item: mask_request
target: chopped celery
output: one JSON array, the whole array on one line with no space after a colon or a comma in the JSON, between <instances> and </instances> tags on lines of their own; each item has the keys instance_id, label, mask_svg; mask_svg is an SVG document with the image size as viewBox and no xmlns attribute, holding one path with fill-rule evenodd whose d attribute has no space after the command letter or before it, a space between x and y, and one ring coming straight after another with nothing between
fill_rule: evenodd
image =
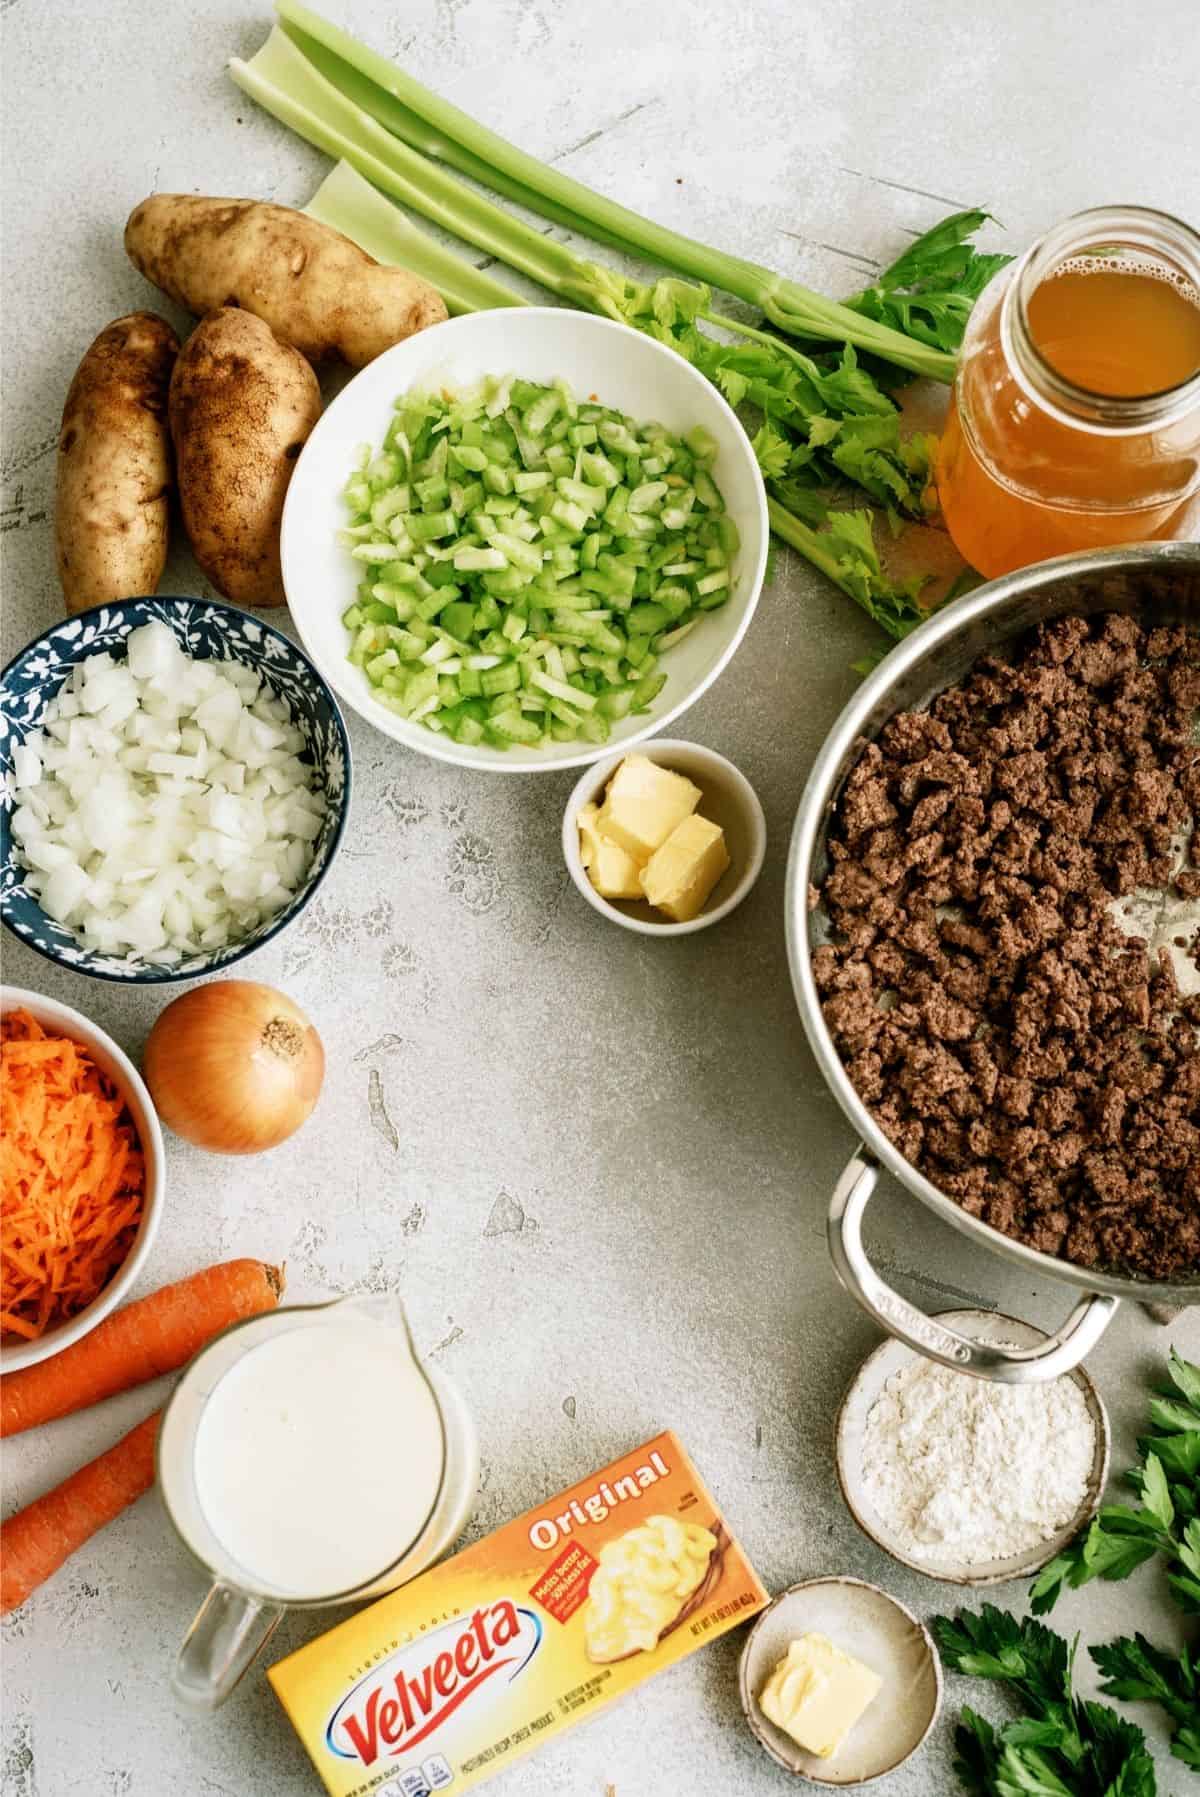
<instances>
[{"instance_id":1,"label":"chopped celery","mask_svg":"<svg viewBox=\"0 0 1200 1797\"><path fill-rule=\"evenodd\" d=\"M344 614L352 659L390 709L464 744L606 742L612 724L647 709L666 681L656 667L658 652L686 634L733 590L737 534L710 473L716 447L700 427L678 438L658 424L644 424L593 401L580 407L563 381L541 386L512 377L486 377L469 391L404 394L397 402L384 450L361 450L343 493L349 520L339 536L353 560L368 564L358 598Z\"/></svg>"}]
</instances>

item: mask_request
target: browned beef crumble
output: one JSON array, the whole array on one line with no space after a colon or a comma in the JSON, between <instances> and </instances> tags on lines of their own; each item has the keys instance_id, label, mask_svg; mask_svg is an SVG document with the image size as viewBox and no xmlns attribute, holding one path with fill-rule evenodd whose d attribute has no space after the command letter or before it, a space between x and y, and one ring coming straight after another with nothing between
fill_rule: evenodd
<instances>
[{"instance_id":1,"label":"browned beef crumble","mask_svg":"<svg viewBox=\"0 0 1200 1797\"><path fill-rule=\"evenodd\" d=\"M1170 888L1179 833L1200 813L1200 636L1172 626L1142 630L1130 617L1066 618L1038 628L1006 660L989 656L923 713L898 714L861 756L844 789L829 834L830 869L821 890L833 933L812 957L825 1018L855 1086L898 1149L968 1212L1037 1249L1081 1264L1164 1279L1200 1271L1200 996L1181 997L1166 950L1152 965L1145 940L1124 935L1110 913L1111 900L1137 887ZM1199 828L1173 889L1188 898L1200 893Z\"/></svg>"}]
</instances>

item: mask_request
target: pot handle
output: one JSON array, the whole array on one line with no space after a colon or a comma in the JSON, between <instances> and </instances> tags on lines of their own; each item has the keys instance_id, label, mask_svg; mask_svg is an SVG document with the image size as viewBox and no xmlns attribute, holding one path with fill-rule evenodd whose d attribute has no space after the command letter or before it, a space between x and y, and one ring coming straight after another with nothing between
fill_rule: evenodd
<instances>
[{"instance_id":1,"label":"pot handle","mask_svg":"<svg viewBox=\"0 0 1200 1797\"><path fill-rule=\"evenodd\" d=\"M828 1240L835 1271L846 1290L882 1328L926 1357L976 1377L1011 1384L1050 1380L1075 1368L1095 1346L1117 1309L1118 1298L1093 1293L1081 1299L1062 1327L1034 1348L1015 1348L971 1340L918 1310L885 1283L868 1259L862 1240L862 1216L878 1179L880 1167L861 1146L838 1180L832 1197L828 1220Z\"/></svg>"}]
</instances>

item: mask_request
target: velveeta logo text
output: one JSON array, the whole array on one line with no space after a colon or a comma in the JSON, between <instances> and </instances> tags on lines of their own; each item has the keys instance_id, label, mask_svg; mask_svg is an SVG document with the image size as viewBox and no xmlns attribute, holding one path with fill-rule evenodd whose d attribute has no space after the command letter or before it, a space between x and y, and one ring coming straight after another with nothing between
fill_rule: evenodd
<instances>
[{"instance_id":1,"label":"velveeta logo text","mask_svg":"<svg viewBox=\"0 0 1200 1797\"><path fill-rule=\"evenodd\" d=\"M356 1683L333 1711L325 1732L326 1744L335 1755L370 1767L382 1756L397 1758L430 1739L451 1721L490 1706L529 1665L542 1641L542 1625L535 1612L504 1597L479 1608L400 1648Z\"/></svg>"}]
</instances>

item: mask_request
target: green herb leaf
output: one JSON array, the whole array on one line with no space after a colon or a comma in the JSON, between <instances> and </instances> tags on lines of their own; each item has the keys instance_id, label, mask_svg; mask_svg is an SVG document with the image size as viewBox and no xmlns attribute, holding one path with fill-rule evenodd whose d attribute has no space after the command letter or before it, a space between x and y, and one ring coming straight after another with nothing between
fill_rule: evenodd
<instances>
[{"instance_id":1,"label":"green herb leaf","mask_svg":"<svg viewBox=\"0 0 1200 1797\"><path fill-rule=\"evenodd\" d=\"M811 465L815 476L827 482L854 481L881 503L915 517L925 516L932 506L932 440L924 436L902 437L899 410L875 377L860 363L853 346L808 355L778 336L711 310L706 290L675 281L659 281L652 289L627 281L609 294L626 322L668 344L717 385L732 405L756 405L793 453L789 464L781 458L766 472L781 476ZM702 322L740 340L732 343L699 328Z\"/></svg>"},{"instance_id":2,"label":"green herb leaf","mask_svg":"<svg viewBox=\"0 0 1200 1797\"><path fill-rule=\"evenodd\" d=\"M1080 1578L1075 1575L1083 1569L1082 1555L1076 1551L1077 1542L1048 1563L1042 1570L1032 1585L1030 1594L1031 1608L1035 1616L1044 1615L1052 1609L1064 1586L1073 1587L1080 1583Z\"/></svg>"},{"instance_id":3,"label":"green herb leaf","mask_svg":"<svg viewBox=\"0 0 1200 1797\"><path fill-rule=\"evenodd\" d=\"M1104 1797L1155 1797L1157 1789L1153 1763L1142 1731L1109 1707L1089 1701L1078 1705L1080 1731L1088 1744L1084 1764L1090 1775L1090 1782L1079 1785L1082 1791L1094 1790Z\"/></svg>"},{"instance_id":4,"label":"green herb leaf","mask_svg":"<svg viewBox=\"0 0 1200 1797\"><path fill-rule=\"evenodd\" d=\"M1109 1582L1122 1580L1140 1565L1153 1556L1158 1546L1157 1539L1145 1534L1108 1532L1098 1517L1093 1524L1085 1541L1082 1554L1083 1576L1070 1582L1075 1586L1096 1577Z\"/></svg>"},{"instance_id":5,"label":"green herb leaf","mask_svg":"<svg viewBox=\"0 0 1200 1797\"><path fill-rule=\"evenodd\" d=\"M1151 1419L1160 1432L1139 1442L1143 1462L1127 1476L1142 1497L1142 1507L1103 1506L1083 1537L1075 1540L1041 1572L1031 1587L1031 1606L1036 1616L1049 1611L1064 1588L1079 1586L1096 1577L1116 1581L1159 1552L1166 1557L1167 1585L1176 1604L1186 1613L1200 1614L1200 1478L1200 1413L1195 1406L1200 1390L1200 1369L1172 1352L1168 1372L1175 1398L1166 1393L1151 1399ZM1200 1681L1188 1646L1175 1656L1137 1634L1089 1649L1103 1677L1102 1691L1121 1700L1157 1702L1176 1725L1171 1751L1185 1763L1200 1769ZM1104 1749L1120 1758L1119 1771L1107 1775L1098 1761L1096 1790L1109 1797L1118 1792L1138 1797L1154 1788L1143 1754L1133 1751L1128 1735L1112 1742L1101 1723Z\"/></svg>"},{"instance_id":6,"label":"green herb leaf","mask_svg":"<svg viewBox=\"0 0 1200 1797\"><path fill-rule=\"evenodd\" d=\"M787 474L792 455L792 444L769 422L765 422L752 438L752 445L761 470L765 479L780 479Z\"/></svg>"},{"instance_id":7,"label":"green herb leaf","mask_svg":"<svg viewBox=\"0 0 1200 1797\"><path fill-rule=\"evenodd\" d=\"M992 276L1012 259L1004 254L980 254L968 241L991 217L981 210L966 210L950 216L916 239L905 253L880 274L876 282L846 303L855 309L926 344L949 351L957 351L973 304Z\"/></svg>"},{"instance_id":8,"label":"green herb leaf","mask_svg":"<svg viewBox=\"0 0 1200 1797\"><path fill-rule=\"evenodd\" d=\"M1189 1362L1172 1349L1169 1357L1168 1376L1175 1388L1191 1407L1195 1414L1195 1427L1200 1428L1200 1367Z\"/></svg>"},{"instance_id":9,"label":"green herb leaf","mask_svg":"<svg viewBox=\"0 0 1200 1797\"><path fill-rule=\"evenodd\" d=\"M1200 1521L1191 1520L1184 1530L1177 1557L1188 1570L1200 1578Z\"/></svg>"},{"instance_id":10,"label":"green herb leaf","mask_svg":"<svg viewBox=\"0 0 1200 1797\"><path fill-rule=\"evenodd\" d=\"M995 1776L999 1752L994 1729L988 1721L968 1706L964 1706L954 1737L956 1752L954 1767L965 1790L980 1797L988 1797L995 1789Z\"/></svg>"},{"instance_id":11,"label":"green herb leaf","mask_svg":"<svg viewBox=\"0 0 1200 1797\"><path fill-rule=\"evenodd\" d=\"M956 1732L955 1769L963 1788L982 1797L1156 1797L1154 1769L1142 1731L1105 1705L1075 1699L1072 1691L1073 1647L1033 1619L1019 1620L989 1604L976 1615L962 1611L957 1618L936 1617L931 1624L946 1667L954 1672L1001 1682L1018 1698L1027 1714L997 1730L967 1707ZM1158 1687L1164 1681L1172 1696L1193 1677L1191 1663L1185 1660L1182 1675L1138 1637L1131 1643L1115 1644L1111 1659L1112 1676Z\"/></svg>"},{"instance_id":12,"label":"green herb leaf","mask_svg":"<svg viewBox=\"0 0 1200 1797\"><path fill-rule=\"evenodd\" d=\"M1191 1432L1200 1428L1200 1419L1190 1405L1159 1397L1151 1398L1149 1409L1150 1420L1155 1428L1169 1435L1178 1432Z\"/></svg>"},{"instance_id":13,"label":"green herb leaf","mask_svg":"<svg viewBox=\"0 0 1200 1797\"><path fill-rule=\"evenodd\" d=\"M842 476L856 483L880 503L895 507L912 515L917 508L930 509L932 484L931 469L936 439L923 434L901 439L895 419L875 416L844 417L832 433L826 433L830 460Z\"/></svg>"},{"instance_id":14,"label":"green herb leaf","mask_svg":"<svg viewBox=\"0 0 1200 1797\"><path fill-rule=\"evenodd\" d=\"M996 1766L995 1789L998 1797L1076 1797L1076 1791L1057 1771L1050 1756L1037 1747L1024 1747L1012 1744L1006 1739ZM1004 1730L1002 1738L1007 1737L1010 1731Z\"/></svg>"},{"instance_id":15,"label":"green herb leaf","mask_svg":"<svg viewBox=\"0 0 1200 1797\"><path fill-rule=\"evenodd\" d=\"M721 366L716 371L716 382L731 406L736 408L744 401L749 390L749 382L745 375L732 366Z\"/></svg>"},{"instance_id":16,"label":"green herb leaf","mask_svg":"<svg viewBox=\"0 0 1200 1797\"><path fill-rule=\"evenodd\" d=\"M794 547L853 598L890 635L899 639L923 621L926 615L917 598L926 580L918 577L899 582L892 581L883 570L874 539L871 514L865 510L843 511L830 508L820 495L790 482L771 482L768 508L772 531Z\"/></svg>"},{"instance_id":17,"label":"green herb leaf","mask_svg":"<svg viewBox=\"0 0 1200 1797\"><path fill-rule=\"evenodd\" d=\"M1152 1453L1147 1456L1141 1484L1141 1494L1144 1508L1165 1532L1170 1530L1175 1518L1175 1512L1163 1467L1157 1456Z\"/></svg>"},{"instance_id":18,"label":"green herb leaf","mask_svg":"<svg viewBox=\"0 0 1200 1797\"><path fill-rule=\"evenodd\" d=\"M1140 1633L1090 1648L1091 1657L1103 1676L1102 1691L1125 1701L1151 1701L1159 1703L1178 1723L1200 1722L1200 1692L1187 1649L1177 1657L1157 1648Z\"/></svg>"},{"instance_id":19,"label":"green herb leaf","mask_svg":"<svg viewBox=\"0 0 1200 1797\"><path fill-rule=\"evenodd\" d=\"M1060 1724L1054 1720L1024 1718L1005 1725L1001 1731L1001 1742L1024 1747L1035 1747L1052 1748L1060 1752L1063 1745L1063 1732Z\"/></svg>"},{"instance_id":20,"label":"green herb leaf","mask_svg":"<svg viewBox=\"0 0 1200 1797\"><path fill-rule=\"evenodd\" d=\"M1072 1650L1066 1640L1029 1617L1021 1621L987 1603L976 1616L962 1611L956 1620L938 1615L931 1623L946 1666L967 1676L982 1677L1011 1684L1036 1716L1070 1714Z\"/></svg>"},{"instance_id":21,"label":"green herb leaf","mask_svg":"<svg viewBox=\"0 0 1200 1797\"><path fill-rule=\"evenodd\" d=\"M914 240L907 250L881 274L877 284L889 290L912 287L923 281L945 282L954 272L961 269L964 259L963 247L987 222L995 222L990 214L978 209L968 209L949 215Z\"/></svg>"},{"instance_id":22,"label":"green herb leaf","mask_svg":"<svg viewBox=\"0 0 1200 1797\"><path fill-rule=\"evenodd\" d=\"M1138 1444L1143 1456L1151 1452L1156 1453L1171 1482L1194 1482L1200 1474L1200 1427L1196 1430L1142 1439Z\"/></svg>"},{"instance_id":23,"label":"green herb leaf","mask_svg":"<svg viewBox=\"0 0 1200 1797\"><path fill-rule=\"evenodd\" d=\"M1171 1745L1171 1752L1192 1769L1200 1772L1200 1722L1183 1726L1175 1735Z\"/></svg>"},{"instance_id":24,"label":"green herb leaf","mask_svg":"<svg viewBox=\"0 0 1200 1797\"><path fill-rule=\"evenodd\" d=\"M1106 1506L1092 1522L1086 1534L1071 1543L1042 1570L1031 1587L1031 1608L1037 1617L1049 1613L1064 1588L1075 1589L1097 1577L1109 1582L1123 1579L1159 1551L1163 1544L1160 1528L1154 1519L1128 1507Z\"/></svg>"},{"instance_id":25,"label":"green herb leaf","mask_svg":"<svg viewBox=\"0 0 1200 1797\"><path fill-rule=\"evenodd\" d=\"M1168 1586L1174 1599L1181 1609L1188 1613L1200 1613L1200 1580L1187 1574L1169 1573L1167 1579Z\"/></svg>"}]
</instances>

